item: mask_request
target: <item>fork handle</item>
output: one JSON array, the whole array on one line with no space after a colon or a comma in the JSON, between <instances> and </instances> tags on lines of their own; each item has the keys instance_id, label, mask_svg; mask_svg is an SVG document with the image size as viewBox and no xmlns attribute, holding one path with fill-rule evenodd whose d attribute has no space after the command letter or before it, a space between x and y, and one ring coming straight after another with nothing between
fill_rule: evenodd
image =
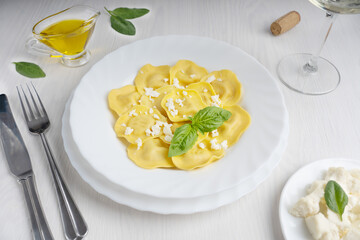
<instances>
[{"instance_id":1,"label":"fork handle","mask_svg":"<svg viewBox=\"0 0 360 240\"><path fill-rule=\"evenodd\" d=\"M54 182L55 187L56 189L57 197L65 235L67 239L76 239L84 237L87 233L88 229L86 224L67 187L56 164L45 134L41 133L40 135L47 157Z\"/></svg>"},{"instance_id":2,"label":"fork handle","mask_svg":"<svg viewBox=\"0 0 360 240\"><path fill-rule=\"evenodd\" d=\"M24 193L27 206L29 213L32 226L32 232L34 240L53 240L53 238L45 217L42 210L34 180L34 176L32 175L24 179L20 179L18 182L22 185Z\"/></svg>"}]
</instances>

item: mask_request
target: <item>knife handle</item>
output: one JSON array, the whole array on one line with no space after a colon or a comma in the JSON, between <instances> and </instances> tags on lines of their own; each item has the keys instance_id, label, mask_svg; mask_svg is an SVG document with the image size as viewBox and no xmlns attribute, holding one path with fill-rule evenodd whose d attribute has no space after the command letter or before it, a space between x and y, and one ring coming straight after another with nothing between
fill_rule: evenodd
<instances>
[{"instance_id":1,"label":"knife handle","mask_svg":"<svg viewBox=\"0 0 360 240\"><path fill-rule=\"evenodd\" d=\"M34 180L34 176L30 176L25 179L19 180L23 188L26 202L27 206L30 216L32 226L33 240L53 240L53 238L45 217L43 213L41 205L39 200L37 191L36 186Z\"/></svg>"}]
</instances>

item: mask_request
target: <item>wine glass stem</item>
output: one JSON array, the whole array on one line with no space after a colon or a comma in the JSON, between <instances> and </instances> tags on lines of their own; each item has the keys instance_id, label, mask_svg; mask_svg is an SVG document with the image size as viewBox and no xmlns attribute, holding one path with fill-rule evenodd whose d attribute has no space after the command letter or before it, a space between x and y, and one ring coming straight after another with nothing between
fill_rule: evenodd
<instances>
[{"instance_id":1,"label":"wine glass stem","mask_svg":"<svg viewBox=\"0 0 360 240\"><path fill-rule=\"evenodd\" d=\"M310 59L303 67L304 72L307 73L316 73L318 69L318 65L317 64L318 58L323 48L331 30L335 20L337 16L337 14L330 12L326 12L326 20L321 30L320 34L323 35L324 31L326 33L325 37L321 42L321 43L316 52L312 55Z\"/></svg>"}]
</instances>

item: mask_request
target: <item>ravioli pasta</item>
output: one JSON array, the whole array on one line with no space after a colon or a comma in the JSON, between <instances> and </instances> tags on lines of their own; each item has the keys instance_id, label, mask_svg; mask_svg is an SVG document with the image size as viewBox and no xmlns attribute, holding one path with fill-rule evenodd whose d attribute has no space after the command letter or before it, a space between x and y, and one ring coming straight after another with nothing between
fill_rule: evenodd
<instances>
[{"instance_id":1,"label":"ravioli pasta","mask_svg":"<svg viewBox=\"0 0 360 240\"><path fill-rule=\"evenodd\" d=\"M206 166L220 159L225 155L227 148L235 144L250 124L251 120L250 115L241 107L237 105L241 98L242 91L240 83L235 73L229 70L224 70L209 72L204 68L188 60L180 60L173 66L163 65L158 67L147 63L139 70L133 85L128 85L118 89L111 90L108 95L108 106L118 118L114 126L117 137L126 139L130 143L127 148L128 157L138 166L146 169L161 168L168 168L190 170ZM170 143L176 129L181 126L190 122L189 118L207 106L214 106L221 107L231 112L232 116L221 126L212 132L201 135L200 132L196 144L187 152L178 156L168 157Z\"/></svg>"}]
</instances>

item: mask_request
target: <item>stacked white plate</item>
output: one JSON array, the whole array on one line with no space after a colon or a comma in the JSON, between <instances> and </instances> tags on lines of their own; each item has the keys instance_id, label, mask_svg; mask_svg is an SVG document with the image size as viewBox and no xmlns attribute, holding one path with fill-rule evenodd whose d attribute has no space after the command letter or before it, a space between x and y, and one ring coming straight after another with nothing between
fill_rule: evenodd
<instances>
[{"instance_id":1,"label":"stacked white plate","mask_svg":"<svg viewBox=\"0 0 360 240\"><path fill-rule=\"evenodd\" d=\"M72 164L84 180L100 193L122 204L141 210L165 214L185 214L210 210L234 201L253 190L268 177L280 160L286 145L288 133L288 117L283 98L275 80L267 70L253 58L238 48L212 39L192 36L163 36L138 41L120 48L105 57L91 68L89 72L85 75L69 100L63 118L63 128L62 133L66 151ZM251 125L236 144L227 150L225 157L207 167L192 171L183 171L168 169L160 169L148 170L140 168L127 158L125 145L117 138L113 128L115 120L107 105L107 95L110 90L131 84L140 67L148 63L155 65L174 65L179 59L189 59L211 71L223 69L229 69L236 73L243 87L243 98L240 105L248 111L252 118Z\"/></svg>"}]
</instances>

